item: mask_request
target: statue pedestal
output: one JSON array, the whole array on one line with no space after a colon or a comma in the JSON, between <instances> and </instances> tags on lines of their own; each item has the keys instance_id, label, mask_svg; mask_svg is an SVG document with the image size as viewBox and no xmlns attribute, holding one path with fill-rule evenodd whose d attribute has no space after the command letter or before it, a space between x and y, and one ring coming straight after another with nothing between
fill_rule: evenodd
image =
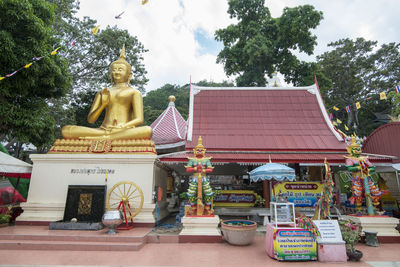
<instances>
[{"instance_id":1,"label":"statue pedestal","mask_svg":"<svg viewBox=\"0 0 400 267\"><path fill-rule=\"evenodd\" d=\"M203 243L208 242L221 242L222 240L221 234L218 228L219 220L219 215L213 216L184 216L182 219L183 228L179 235L179 239L181 243L188 243L186 242L194 243L199 242Z\"/></svg>"},{"instance_id":2,"label":"statue pedestal","mask_svg":"<svg viewBox=\"0 0 400 267\"><path fill-rule=\"evenodd\" d=\"M107 185L107 193L117 182L133 182L142 190L144 198L143 207L137 216L133 219L135 223L147 225L154 225L155 220L154 213L155 206L152 196L155 184L156 175L161 173L157 170L154 164L157 155L141 154L35 154L30 156L33 162L33 168L27 202L20 205L25 210L17 219L18 222L49 222L58 221L63 219L65 206L67 198L68 185ZM165 216L165 211L159 212ZM166 205L159 206L166 209Z\"/></svg>"},{"instance_id":3,"label":"statue pedestal","mask_svg":"<svg viewBox=\"0 0 400 267\"><path fill-rule=\"evenodd\" d=\"M366 231L371 232L377 232L377 236L400 237L400 233L395 229L399 222L399 219L393 217L385 216L362 216L344 215L342 219L349 219L357 223L361 223L362 231L364 232Z\"/></svg>"}]
</instances>

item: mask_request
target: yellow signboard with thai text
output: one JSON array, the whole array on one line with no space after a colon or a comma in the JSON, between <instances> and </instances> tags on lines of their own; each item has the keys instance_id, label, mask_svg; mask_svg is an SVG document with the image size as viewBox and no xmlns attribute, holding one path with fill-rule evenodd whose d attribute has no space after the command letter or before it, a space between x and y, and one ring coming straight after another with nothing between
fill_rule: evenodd
<instances>
[{"instance_id":1,"label":"yellow signboard with thai text","mask_svg":"<svg viewBox=\"0 0 400 267\"><path fill-rule=\"evenodd\" d=\"M282 198L286 199L290 202L295 204L295 207L314 207L314 205L321 196L322 194L323 185L322 182L285 182L279 183L274 185L274 190L275 194ZM277 201L276 200L275 196L272 197L273 201Z\"/></svg>"}]
</instances>

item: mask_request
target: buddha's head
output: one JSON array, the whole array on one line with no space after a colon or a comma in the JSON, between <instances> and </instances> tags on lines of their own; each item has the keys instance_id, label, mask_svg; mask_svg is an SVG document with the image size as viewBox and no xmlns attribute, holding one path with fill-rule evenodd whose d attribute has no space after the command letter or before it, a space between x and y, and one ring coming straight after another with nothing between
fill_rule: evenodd
<instances>
[{"instance_id":1,"label":"buddha's head","mask_svg":"<svg viewBox=\"0 0 400 267\"><path fill-rule=\"evenodd\" d=\"M130 64L125 60L126 56L125 55L125 45L123 45L119 59L111 63L110 68L110 73L112 84L124 83L128 83L132 76L132 68Z\"/></svg>"},{"instance_id":2,"label":"buddha's head","mask_svg":"<svg viewBox=\"0 0 400 267\"><path fill-rule=\"evenodd\" d=\"M198 139L198 144L195 146L193 150L194 152L195 157L200 158L204 157L206 149L205 148L202 144L202 139L200 135Z\"/></svg>"},{"instance_id":3,"label":"buddha's head","mask_svg":"<svg viewBox=\"0 0 400 267\"><path fill-rule=\"evenodd\" d=\"M355 157L359 157L361 154L361 147L359 143L357 143L356 139L353 135L351 138L351 143L348 145L347 150L349 154Z\"/></svg>"}]
</instances>

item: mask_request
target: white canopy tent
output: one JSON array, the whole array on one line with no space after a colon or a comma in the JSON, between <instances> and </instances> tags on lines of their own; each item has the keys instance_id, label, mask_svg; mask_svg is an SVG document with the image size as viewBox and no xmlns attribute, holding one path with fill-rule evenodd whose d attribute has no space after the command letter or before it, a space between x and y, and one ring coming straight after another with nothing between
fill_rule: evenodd
<instances>
[{"instance_id":1,"label":"white canopy tent","mask_svg":"<svg viewBox=\"0 0 400 267\"><path fill-rule=\"evenodd\" d=\"M31 173L32 171L32 165L18 159L6 154L7 153L0 152L0 173Z\"/></svg>"}]
</instances>

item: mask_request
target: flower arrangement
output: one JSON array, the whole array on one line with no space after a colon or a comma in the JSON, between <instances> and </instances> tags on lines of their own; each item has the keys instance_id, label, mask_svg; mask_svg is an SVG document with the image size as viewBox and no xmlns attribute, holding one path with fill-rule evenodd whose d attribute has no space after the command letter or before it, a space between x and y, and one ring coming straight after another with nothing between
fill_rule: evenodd
<instances>
[{"instance_id":1,"label":"flower arrangement","mask_svg":"<svg viewBox=\"0 0 400 267\"><path fill-rule=\"evenodd\" d=\"M350 220L339 220L338 222L341 231L342 237L346 244L346 249L351 252L354 252L355 250L354 246L359 242L361 235L361 225Z\"/></svg>"}]
</instances>

